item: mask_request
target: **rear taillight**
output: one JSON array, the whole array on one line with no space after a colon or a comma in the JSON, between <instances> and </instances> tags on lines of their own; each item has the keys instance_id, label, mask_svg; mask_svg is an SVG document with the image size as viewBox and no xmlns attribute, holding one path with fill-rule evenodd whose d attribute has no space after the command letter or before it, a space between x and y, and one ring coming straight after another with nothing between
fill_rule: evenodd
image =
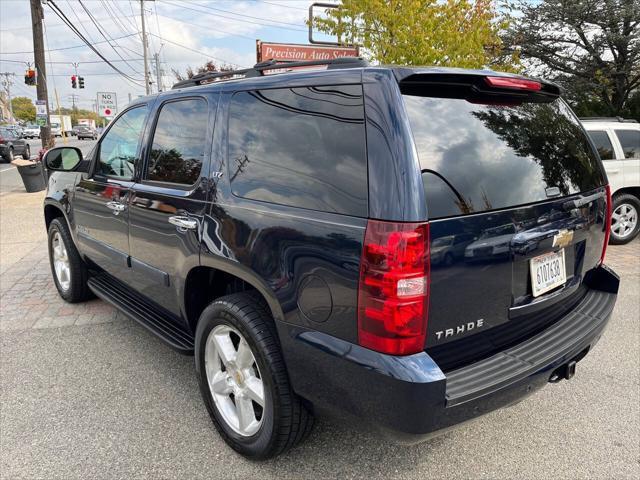
<instances>
[{"instance_id":1,"label":"rear taillight","mask_svg":"<svg viewBox=\"0 0 640 480\"><path fill-rule=\"evenodd\" d=\"M605 259L606 251L608 243L609 243L612 219L612 199L610 186L606 184L606 209L604 226L605 230L604 241L600 260L600 264L603 264Z\"/></svg>"},{"instance_id":2,"label":"rear taillight","mask_svg":"<svg viewBox=\"0 0 640 480\"><path fill-rule=\"evenodd\" d=\"M533 80L509 77L485 77L485 81L489 86L493 87L527 91L539 91L543 88L541 83Z\"/></svg>"},{"instance_id":3,"label":"rear taillight","mask_svg":"<svg viewBox=\"0 0 640 480\"><path fill-rule=\"evenodd\" d=\"M429 225L425 223L400 223L370 220L367 225L360 267L360 273L358 303L358 324L359 344L364 347L384 353L395 355L408 355L424 350L427 323L430 264L429 257Z\"/></svg>"}]
</instances>

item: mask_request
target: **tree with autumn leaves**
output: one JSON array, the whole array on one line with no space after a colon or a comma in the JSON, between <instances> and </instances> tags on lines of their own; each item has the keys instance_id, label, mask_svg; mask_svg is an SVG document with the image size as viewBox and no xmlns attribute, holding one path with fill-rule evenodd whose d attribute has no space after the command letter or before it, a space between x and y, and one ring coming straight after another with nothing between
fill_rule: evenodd
<instances>
[{"instance_id":1,"label":"tree with autumn leaves","mask_svg":"<svg viewBox=\"0 0 640 480\"><path fill-rule=\"evenodd\" d=\"M450 66L465 68L479 68L490 66L503 70L515 70L518 65L517 51L508 57L504 55L500 34L508 25L497 11L492 0L446 0L343 0L337 8L327 9L326 14L314 18L314 28L339 39L341 43L361 45L365 56L376 62L385 64Z\"/></svg>"},{"instance_id":2,"label":"tree with autumn leaves","mask_svg":"<svg viewBox=\"0 0 640 480\"><path fill-rule=\"evenodd\" d=\"M313 28L337 39L342 43L360 45L364 56L377 63L407 65L426 65L471 68L491 68L504 71L514 71L555 81L564 88L564 96L580 116L605 116L620 115L640 120L640 0L342 0L338 7L329 9L314 19Z\"/></svg>"}]
</instances>

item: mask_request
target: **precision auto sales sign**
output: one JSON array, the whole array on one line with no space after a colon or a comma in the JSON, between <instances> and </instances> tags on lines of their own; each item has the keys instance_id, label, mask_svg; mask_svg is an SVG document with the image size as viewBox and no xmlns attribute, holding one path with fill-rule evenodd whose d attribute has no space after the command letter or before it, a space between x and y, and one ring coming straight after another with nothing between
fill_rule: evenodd
<instances>
[{"instance_id":1,"label":"precision auto sales sign","mask_svg":"<svg viewBox=\"0 0 640 480\"><path fill-rule=\"evenodd\" d=\"M315 61L330 60L343 57L359 57L358 47L348 47L328 46L310 45L292 44L272 43L262 42L257 39L257 63L268 60L297 61Z\"/></svg>"}]
</instances>

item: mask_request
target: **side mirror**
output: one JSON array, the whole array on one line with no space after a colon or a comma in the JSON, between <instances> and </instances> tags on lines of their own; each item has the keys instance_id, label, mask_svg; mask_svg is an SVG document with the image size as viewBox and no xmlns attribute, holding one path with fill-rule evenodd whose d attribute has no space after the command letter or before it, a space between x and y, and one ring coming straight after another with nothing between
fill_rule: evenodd
<instances>
[{"instance_id":1,"label":"side mirror","mask_svg":"<svg viewBox=\"0 0 640 480\"><path fill-rule=\"evenodd\" d=\"M48 150L45 154L43 160L47 169L54 171L64 171L68 172L76 170L78 166L82 163L82 152L77 147L58 147Z\"/></svg>"}]
</instances>

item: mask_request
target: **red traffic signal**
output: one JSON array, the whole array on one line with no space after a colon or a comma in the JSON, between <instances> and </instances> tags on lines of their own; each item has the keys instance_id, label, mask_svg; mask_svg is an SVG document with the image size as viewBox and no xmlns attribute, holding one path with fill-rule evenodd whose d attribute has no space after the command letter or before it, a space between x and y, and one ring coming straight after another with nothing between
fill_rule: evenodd
<instances>
[{"instance_id":1,"label":"red traffic signal","mask_svg":"<svg viewBox=\"0 0 640 480\"><path fill-rule=\"evenodd\" d=\"M71 78L72 88L77 88L77 78L74 74Z\"/></svg>"},{"instance_id":2,"label":"red traffic signal","mask_svg":"<svg viewBox=\"0 0 640 480\"><path fill-rule=\"evenodd\" d=\"M36 85L36 73L34 69L29 68L25 73L24 80L25 84L30 85Z\"/></svg>"}]
</instances>

